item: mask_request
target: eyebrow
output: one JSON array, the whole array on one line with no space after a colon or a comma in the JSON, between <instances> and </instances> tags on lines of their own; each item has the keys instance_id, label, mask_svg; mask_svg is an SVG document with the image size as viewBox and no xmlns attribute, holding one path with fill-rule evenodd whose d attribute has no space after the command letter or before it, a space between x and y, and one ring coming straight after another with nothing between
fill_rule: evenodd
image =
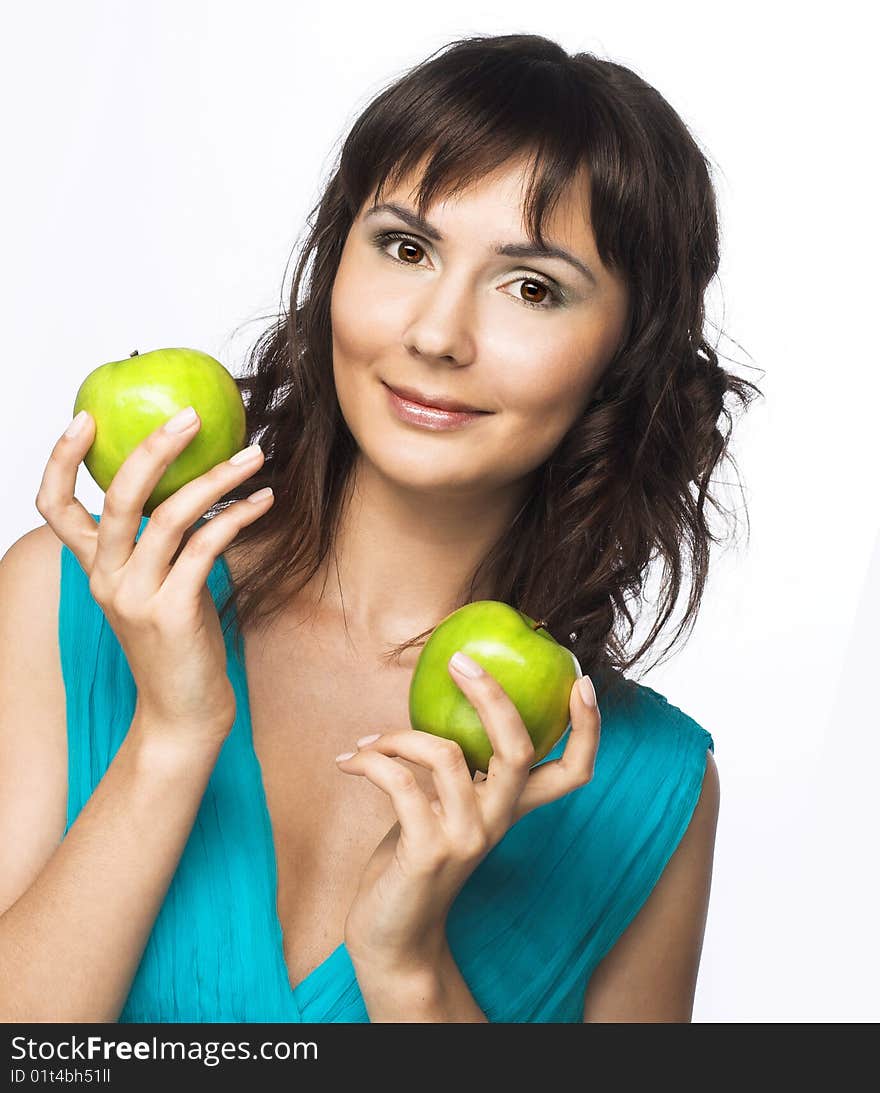
<instances>
[{"instance_id":1,"label":"eyebrow","mask_svg":"<svg viewBox=\"0 0 880 1093\"><path fill-rule=\"evenodd\" d=\"M494 253L503 256L518 258L557 258L569 264L586 278L593 286L597 286L597 280L591 269L568 251L555 245L541 247L531 243L498 243L493 245ZM444 238L436 228L413 211L397 203L389 202L372 206L366 214L364 219L377 215L382 212L390 212L396 215L413 229L420 232L434 241L443 242Z\"/></svg>"}]
</instances>

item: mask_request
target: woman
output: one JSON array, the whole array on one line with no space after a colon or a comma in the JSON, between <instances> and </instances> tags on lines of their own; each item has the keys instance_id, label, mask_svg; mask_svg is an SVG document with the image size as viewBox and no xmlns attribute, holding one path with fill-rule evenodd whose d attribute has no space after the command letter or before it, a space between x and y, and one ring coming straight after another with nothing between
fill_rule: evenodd
<instances>
[{"instance_id":1,"label":"woman","mask_svg":"<svg viewBox=\"0 0 880 1093\"><path fill-rule=\"evenodd\" d=\"M660 695L622 675L653 643L679 598L685 542L695 580L680 631L696 614L708 565L707 485L728 444L717 428L727 391L748 402L747 384L724 371L703 336L705 290L718 268L718 223L706 162L684 125L659 94L626 68L531 35L456 41L382 92L355 123L317 209L285 312L256 349L242 387L253 448L181 488L145 519L142 504L165 469L199 431L198 415L181 415L141 443L108 487L102 516L88 513L73 495L77 468L95 437L93 418L56 443L36 500L46 524L15 543L0 565L2 696L7 808L2 819L1 1005L6 1020L237 1021L689 1021L709 896L719 789L711 735ZM409 728L406 695L420 645L439 620L462 603L491 597L520 606L575 652L588 680L571 692L569 728L540 764L509 697L467 658L448 669L480 715L495 750L487 779L471 779L459 746ZM648 564L659 554L666 564L662 612L642 648L629 658L616 626L642 588Z\"/></svg>"}]
</instances>

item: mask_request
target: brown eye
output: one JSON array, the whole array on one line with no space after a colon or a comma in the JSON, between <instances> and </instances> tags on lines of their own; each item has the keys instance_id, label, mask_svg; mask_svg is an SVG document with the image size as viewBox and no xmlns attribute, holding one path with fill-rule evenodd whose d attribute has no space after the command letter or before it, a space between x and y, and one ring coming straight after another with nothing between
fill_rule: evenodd
<instances>
[{"instance_id":1,"label":"brown eye","mask_svg":"<svg viewBox=\"0 0 880 1093\"><path fill-rule=\"evenodd\" d=\"M410 241L401 241L397 249L397 254L399 258L404 250L411 252L416 251L422 255L425 253L420 246ZM400 258L408 264L417 264L422 259L418 256L415 263L408 262L408 258L413 257L411 253L406 257Z\"/></svg>"},{"instance_id":2,"label":"brown eye","mask_svg":"<svg viewBox=\"0 0 880 1093\"><path fill-rule=\"evenodd\" d=\"M544 302L549 292L548 287L540 282L525 279L522 283L528 295L524 297L528 302L539 304ZM536 296L533 294L536 289L540 295Z\"/></svg>"}]
</instances>

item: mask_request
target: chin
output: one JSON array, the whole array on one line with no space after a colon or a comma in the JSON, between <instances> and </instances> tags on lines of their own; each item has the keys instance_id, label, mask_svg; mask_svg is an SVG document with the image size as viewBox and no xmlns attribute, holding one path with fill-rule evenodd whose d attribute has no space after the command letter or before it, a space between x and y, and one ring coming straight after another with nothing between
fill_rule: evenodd
<instances>
[{"instance_id":1,"label":"chin","mask_svg":"<svg viewBox=\"0 0 880 1093\"><path fill-rule=\"evenodd\" d=\"M414 444L407 451L407 445L398 441L395 445L387 444L377 449L370 445L359 444L361 459L383 478L400 488L428 494L451 494L471 491L486 487L485 479L469 460L460 455L441 458L435 450ZM424 450L412 450L420 447Z\"/></svg>"}]
</instances>

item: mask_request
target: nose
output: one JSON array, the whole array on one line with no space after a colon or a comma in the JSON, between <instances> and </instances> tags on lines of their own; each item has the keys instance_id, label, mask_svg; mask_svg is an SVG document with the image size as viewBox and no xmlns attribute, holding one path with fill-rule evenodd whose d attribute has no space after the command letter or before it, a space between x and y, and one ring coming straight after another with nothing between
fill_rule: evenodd
<instances>
[{"instance_id":1,"label":"nose","mask_svg":"<svg viewBox=\"0 0 880 1093\"><path fill-rule=\"evenodd\" d=\"M475 348L473 329L473 301L469 294L468 286L464 282L455 283L448 277L437 276L430 284L420 286L414 306L414 315L405 332L403 342L408 352L430 360L440 360L460 366L466 365L473 360Z\"/></svg>"}]
</instances>

